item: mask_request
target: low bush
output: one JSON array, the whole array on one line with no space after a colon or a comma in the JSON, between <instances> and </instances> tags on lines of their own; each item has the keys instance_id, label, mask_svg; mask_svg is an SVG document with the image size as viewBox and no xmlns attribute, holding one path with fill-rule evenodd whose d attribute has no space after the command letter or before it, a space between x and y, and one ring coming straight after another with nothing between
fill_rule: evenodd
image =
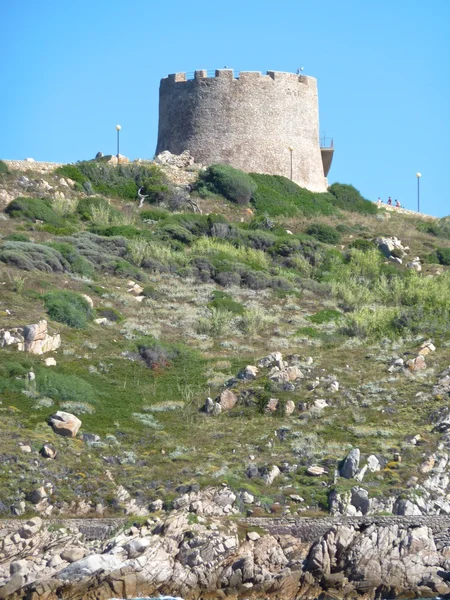
<instances>
[{"instance_id":1,"label":"low bush","mask_svg":"<svg viewBox=\"0 0 450 600\"><path fill-rule=\"evenodd\" d=\"M373 242L363 239L356 239L349 244L348 248L351 249L355 249L366 252L369 251L373 250L374 246Z\"/></svg>"},{"instance_id":2,"label":"low bush","mask_svg":"<svg viewBox=\"0 0 450 600\"><path fill-rule=\"evenodd\" d=\"M0 248L0 261L20 269L30 271L37 270L47 272L59 272L70 271L70 265L58 250L44 245L18 241L6 241Z\"/></svg>"},{"instance_id":3,"label":"low bush","mask_svg":"<svg viewBox=\"0 0 450 600\"><path fill-rule=\"evenodd\" d=\"M323 214L324 215L330 215L336 212L332 204L333 197L327 193L315 193L299 186L289 179L281 176L257 174L252 173L251 176L257 185L257 190L253 193L252 202L257 212L269 217L273 217L281 215L291 217L298 215L310 216Z\"/></svg>"},{"instance_id":4,"label":"low bush","mask_svg":"<svg viewBox=\"0 0 450 600\"><path fill-rule=\"evenodd\" d=\"M416 226L418 230L428 234L447 239L450 239L450 217L445 217L435 221L420 221Z\"/></svg>"},{"instance_id":5,"label":"low bush","mask_svg":"<svg viewBox=\"0 0 450 600\"><path fill-rule=\"evenodd\" d=\"M42 396L47 396L58 401L68 401L95 402L96 396L94 389L89 383L80 377L70 374L65 374L47 370L39 370L37 373L37 389Z\"/></svg>"},{"instance_id":6,"label":"low bush","mask_svg":"<svg viewBox=\"0 0 450 600\"><path fill-rule=\"evenodd\" d=\"M329 244L338 244L340 240L340 235L338 231L334 228L330 226L325 224L318 223L316 224L312 224L306 229L306 233L311 236L317 239L321 242Z\"/></svg>"},{"instance_id":7,"label":"low bush","mask_svg":"<svg viewBox=\"0 0 450 600\"><path fill-rule=\"evenodd\" d=\"M109 321L119 323L124 320L124 316L117 310L111 307L104 307L98 306L95 311L97 318L105 318Z\"/></svg>"},{"instance_id":8,"label":"low bush","mask_svg":"<svg viewBox=\"0 0 450 600\"><path fill-rule=\"evenodd\" d=\"M154 300L157 300L161 298L161 294L155 287L150 285L146 285L143 289L142 294L144 296L147 298L150 298Z\"/></svg>"},{"instance_id":9,"label":"low bush","mask_svg":"<svg viewBox=\"0 0 450 600\"><path fill-rule=\"evenodd\" d=\"M208 307L227 311L234 314L242 315L245 311L245 307L241 303L234 300L228 293L216 290L213 293L213 299L208 303Z\"/></svg>"},{"instance_id":10,"label":"low bush","mask_svg":"<svg viewBox=\"0 0 450 600\"><path fill-rule=\"evenodd\" d=\"M48 293L44 297L44 301L45 307L51 319L65 324L75 328L85 328L88 322L92 317L92 310L86 299L79 294L69 291L60 291L56 290Z\"/></svg>"},{"instance_id":11,"label":"low bush","mask_svg":"<svg viewBox=\"0 0 450 600\"><path fill-rule=\"evenodd\" d=\"M210 192L224 196L227 199L237 204L243 205L248 203L256 189L257 185L253 179L246 173L228 165L222 164L214 164L201 173L196 188L200 194Z\"/></svg>"},{"instance_id":12,"label":"low bush","mask_svg":"<svg viewBox=\"0 0 450 600\"><path fill-rule=\"evenodd\" d=\"M343 316L341 312L331 309L324 309L306 318L312 322L312 323L317 324L322 324L338 320Z\"/></svg>"},{"instance_id":13,"label":"low bush","mask_svg":"<svg viewBox=\"0 0 450 600\"><path fill-rule=\"evenodd\" d=\"M19 197L11 202L6 208L5 212L14 218L24 218L34 222L37 220L56 226L64 226L64 220L52 209L50 201L39 198L35 198Z\"/></svg>"},{"instance_id":14,"label":"low bush","mask_svg":"<svg viewBox=\"0 0 450 600\"><path fill-rule=\"evenodd\" d=\"M6 236L4 237L5 241L28 242L32 242L31 241L27 235L20 233L14 233Z\"/></svg>"},{"instance_id":15,"label":"low bush","mask_svg":"<svg viewBox=\"0 0 450 600\"><path fill-rule=\"evenodd\" d=\"M442 248L442 247L436 249L433 254L435 255L438 263L445 266L450 266L450 248Z\"/></svg>"},{"instance_id":16,"label":"low bush","mask_svg":"<svg viewBox=\"0 0 450 600\"><path fill-rule=\"evenodd\" d=\"M7 174L9 173L9 170L7 165L4 161L0 160L0 175Z\"/></svg>"},{"instance_id":17,"label":"low bush","mask_svg":"<svg viewBox=\"0 0 450 600\"><path fill-rule=\"evenodd\" d=\"M156 209L148 209L142 210L139 214L139 218L143 221L158 221L166 219L170 214L169 212L163 209L159 209L155 208Z\"/></svg>"},{"instance_id":18,"label":"low bush","mask_svg":"<svg viewBox=\"0 0 450 600\"><path fill-rule=\"evenodd\" d=\"M65 178L69 178L78 183L82 184L89 179L81 172L81 171L77 165L73 164L68 164L59 167L55 169L55 174Z\"/></svg>"},{"instance_id":19,"label":"low bush","mask_svg":"<svg viewBox=\"0 0 450 600\"><path fill-rule=\"evenodd\" d=\"M85 220L91 221L100 226L107 226L111 224L119 223L122 221L123 215L111 206L110 205L108 200L102 197L87 197L80 200L77 206L77 213Z\"/></svg>"},{"instance_id":20,"label":"low bush","mask_svg":"<svg viewBox=\"0 0 450 600\"><path fill-rule=\"evenodd\" d=\"M46 245L58 251L70 265L72 271L86 277L92 277L95 271L93 264L79 253L73 244L65 242L50 242Z\"/></svg>"},{"instance_id":21,"label":"low bush","mask_svg":"<svg viewBox=\"0 0 450 600\"><path fill-rule=\"evenodd\" d=\"M166 368L171 365L172 361L179 355L177 349L173 348L166 344L164 344L158 340L149 338L146 343L138 346L139 354L149 368L155 370L160 370Z\"/></svg>"},{"instance_id":22,"label":"low bush","mask_svg":"<svg viewBox=\"0 0 450 600\"><path fill-rule=\"evenodd\" d=\"M351 185L338 183L334 183L327 189L332 196L331 200L332 204L343 210L365 214L377 214L377 206L373 203L365 199L355 187Z\"/></svg>"}]
</instances>

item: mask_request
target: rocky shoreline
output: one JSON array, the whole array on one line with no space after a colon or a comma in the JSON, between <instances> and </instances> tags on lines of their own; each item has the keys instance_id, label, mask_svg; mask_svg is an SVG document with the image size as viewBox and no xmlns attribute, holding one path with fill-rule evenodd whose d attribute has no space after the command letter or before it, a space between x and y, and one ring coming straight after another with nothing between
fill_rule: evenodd
<instances>
[{"instance_id":1,"label":"rocky shoreline","mask_svg":"<svg viewBox=\"0 0 450 600\"><path fill-rule=\"evenodd\" d=\"M132 524L124 519L90 519L44 520L38 517L28 520L0 521L0 598L18 600L24 598L32 600L100 600L169 594L183 597L187 600L212 597L293 599L300 597L307 600L320 597L359 598L432 597L450 595L450 518L445 516L389 517L335 517L286 519L244 518L232 513L233 493L227 489L210 490L201 506L192 501L167 514L159 511Z\"/></svg>"}]
</instances>

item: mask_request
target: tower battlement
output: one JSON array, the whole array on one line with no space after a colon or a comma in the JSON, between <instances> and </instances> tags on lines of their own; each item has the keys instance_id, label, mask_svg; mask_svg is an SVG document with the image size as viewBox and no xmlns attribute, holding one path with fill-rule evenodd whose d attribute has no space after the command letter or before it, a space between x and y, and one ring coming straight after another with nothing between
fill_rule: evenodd
<instances>
[{"instance_id":1,"label":"tower battlement","mask_svg":"<svg viewBox=\"0 0 450 600\"><path fill-rule=\"evenodd\" d=\"M188 149L197 162L204 164L225 163L248 172L253 172L282 175L313 191L326 191L327 185L322 162L319 139L317 82L313 77L278 71L243 71L236 73L231 69L219 69L214 71L198 70L192 73L178 72L162 79L160 86L159 123L157 154L165 150L178 154Z\"/></svg>"}]
</instances>

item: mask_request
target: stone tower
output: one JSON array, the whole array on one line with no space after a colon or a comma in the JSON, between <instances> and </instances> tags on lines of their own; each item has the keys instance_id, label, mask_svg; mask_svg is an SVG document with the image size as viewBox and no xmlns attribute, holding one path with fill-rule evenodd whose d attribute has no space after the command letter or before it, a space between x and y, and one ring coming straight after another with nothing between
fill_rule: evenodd
<instances>
[{"instance_id":1,"label":"stone tower","mask_svg":"<svg viewBox=\"0 0 450 600\"><path fill-rule=\"evenodd\" d=\"M160 88L158 140L156 154L166 150L177 155L188 149L197 163L208 165L215 163L225 163L248 172L282 175L313 191L324 192L327 188L326 176L330 167L333 148L321 149L319 139L318 104L317 83L315 78L291 73L268 71L266 75L256 72L241 72L235 77L232 69L215 70L215 76L209 77L207 71L198 70L191 79L184 73L173 74L161 80Z\"/></svg>"}]
</instances>

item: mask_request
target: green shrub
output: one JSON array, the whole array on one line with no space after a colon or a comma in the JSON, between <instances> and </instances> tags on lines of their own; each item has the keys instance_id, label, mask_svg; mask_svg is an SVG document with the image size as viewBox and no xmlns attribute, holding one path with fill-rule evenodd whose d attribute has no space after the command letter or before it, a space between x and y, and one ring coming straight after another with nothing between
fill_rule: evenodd
<instances>
[{"instance_id":1,"label":"green shrub","mask_svg":"<svg viewBox=\"0 0 450 600\"><path fill-rule=\"evenodd\" d=\"M326 323L340 319L343 316L341 312L331 309L324 309L306 318L315 324L321 324Z\"/></svg>"},{"instance_id":2,"label":"green shrub","mask_svg":"<svg viewBox=\"0 0 450 600\"><path fill-rule=\"evenodd\" d=\"M59 167L55 169L55 174L65 178L69 178L78 183L82 184L89 179L84 175L76 164L68 164Z\"/></svg>"},{"instance_id":3,"label":"green shrub","mask_svg":"<svg viewBox=\"0 0 450 600\"><path fill-rule=\"evenodd\" d=\"M145 165L134 163L115 165L100 161L84 161L73 165L68 165L61 167L63 176L74 178L70 173L75 176L78 183L90 183L94 191L100 194L127 199L137 199L138 188L143 188L142 192L148 196L148 202L161 201L168 190L165 174L155 165Z\"/></svg>"},{"instance_id":4,"label":"green shrub","mask_svg":"<svg viewBox=\"0 0 450 600\"><path fill-rule=\"evenodd\" d=\"M331 244L335 244L339 243L340 239L340 235L338 231L334 228L325 224L316 223L318 224L312 224L306 229L306 233L324 243Z\"/></svg>"},{"instance_id":5,"label":"green shrub","mask_svg":"<svg viewBox=\"0 0 450 600\"><path fill-rule=\"evenodd\" d=\"M6 236L4 237L5 241L27 242L31 242L28 236L24 234L20 233L14 233Z\"/></svg>"},{"instance_id":6,"label":"green shrub","mask_svg":"<svg viewBox=\"0 0 450 600\"><path fill-rule=\"evenodd\" d=\"M160 299L161 295L159 291L153 286L149 285L145 285L143 289L142 295L146 296L144 297L150 298L154 300L156 300Z\"/></svg>"},{"instance_id":7,"label":"green shrub","mask_svg":"<svg viewBox=\"0 0 450 600\"><path fill-rule=\"evenodd\" d=\"M24 218L33 221L39 220L55 226L64 226L64 220L52 209L50 201L38 198L33 198L19 197L11 202L6 208L5 212L14 218Z\"/></svg>"},{"instance_id":8,"label":"green shrub","mask_svg":"<svg viewBox=\"0 0 450 600\"><path fill-rule=\"evenodd\" d=\"M107 199L100 197L87 197L80 200L77 206L77 212L83 219L96 222L99 225L105 226L115 222L120 223L123 217L122 213L112 207Z\"/></svg>"},{"instance_id":9,"label":"green shrub","mask_svg":"<svg viewBox=\"0 0 450 600\"><path fill-rule=\"evenodd\" d=\"M155 208L156 209L148 209L142 210L139 214L139 218L144 221L158 221L163 220L171 214L169 212L163 209L159 209Z\"/></svg>"},{"instance_id":10,"label":"green shrub","mask_svg":"<svg viewBox=\"0 0 450 600\"><path fill-rule=\"evenodd\" d=\"M29 271L37 270L47 272L59 272L70 271L70 266L58 250L44 245L36 244L30 242L6 241L0 248L0 261L17 268Z\"/></svg>"},{"instance_id":11,"label":"green shrub","mask_svg":"<svg viewBox=\"0 0 450 600\"><path fill-rule=\"evenodd\" d=\"M343 210L365 214L377 214L377 206L373 203L365 199L355 187L351 185L338 183L333 183L328 189L328 190L332 196L331 202L336 206Z\"/></svg>"},{"instance_id":12,"label":"green shrub","mask_svg":"<svg viewBox=\"0 0 450 600\"><path fill-rule=\"evenodd\" d=\"M54 320L65 324L75 328L85 328L88 322L92 317L92 310L85 298L75 292L67 291L61 291L58 290L47 293L44 297L44 301L45 307L50 317Z\"/></svg>"},{"instance_id":13,"label":"green shrub","mask_svg":"<svg viewBox=\"0 0 450 600\"><path fill-rule=\"evenodd\" d=\"M73 244L65 242L50 242L46 245L58 251L70 265L72 271L86 277L92 277L95 271L93 264L79 253Z\"/></svg>"},{"instance_id":14,"label":"green shrub","mask_svg":"<svg viewBox=\"0 0 450 600\"><path fill-rule=\"evenodd\" d=\"M416 226L418 230L428 234L443 238L450 239L450 217L445 217L439 220L431 221L423 221L419 222Z\"/></svg>"},{"instance_id":15,"label":"green shrub","mask_svg":"<svg viewBox=\"0 0 450 600\"><path fill-rule=\"evenodd\" d=\"M315 193L300 187L291 180L281 176L257 174L252 173L251 176L257 185L257 189L253 194L252 203L258 212L267 216L272 217L281 215L291 217L298 215L310 216L323 214L324 215L330 215L336 212L332 204L333 197L327 193Z\"/></svg>"},{"instance_id":16,"label":"green shrub","mask_svg":"<svg viewBox=\"0 0 450 600\"><path fill-rule=\"evenodd\" d=\"M130 225L112 225L114 226L102 227L91 227L90 231L99 235L108 237L121 236L128 239L145 238L149 238L149 232L138 229Z\"/></svg>"},{"instance_id":17,"label":"green shrub","mask_svg":"<svg viewBox=\"0 0 450 600\"><path fill-rule=\"evenodd\" d=\"M9 170L7 165L4 161L0 160L0 175L7 174L9 173Z\"/></svg>"},{"instance_id":18,"label":"green shrub","mask_svg":"<svg viewBox=\"0 0 450 600\"><path fill-rule=\"evenodd\" d=\"M59 401L68 401L95 402L96 397L94 389L89 383L80 377L74 375L70 375L47 370L38 370L36 379L38 392L42 395L50 397Z\"/></svg>"},{"instance_id":19,"label":"green shrub","mask_svg":"<svg viewBox=\"0 0 450 600\"><path fill-rule=\"evenodd\" d=\"M355 249L366 252L369 251L373 250L374 246L373 242L371 242L367 240L358 238L350 243L348 247L350 249Z\"/></svg>"},{"instance_id":20,"label":"green shrub","mask_svg":"<svg viewBox=\"0 0 450 600\"><path fill-rule=\"evenodd\" d=\"M319 331L312 327L301 327L296 331L295 335L301 337L308 337L312 339L315 339L320 337L320 333Z\"/></svg>"},{"instance_id":21,"label":"green shrub","mask_svg":"<svg viewBox=\"0 0 450 600\"><path fill-rule=\"evenodd\" d=\"M438 248L435 250L435 254L439 263L440 264L446 266L450 266L450 248Z\"/></svg>"},{"instance_id":22,"label":"green shrub","mask_svg":"<svg viewBox=\"0 0 450 600\"><path fill-rule=\"evenodd\" d=\"M221 195L233 202L240 205L247 204L250 200L257 187L257 185L252 178L246 173L228 165L222 164L214 164L200 174L199 182L196 187L199 192L207 191Z\"/></svg>"},{"instance_id":23,"label":"green shrub","mask_svg":"<svg viewBox=\"0 0 450 600\"><path fill-rule=\"evenodd\" d=\"M212 300L208 303L208 307L227 311L231 313L236 314L242 315L245 311L245 307L241 303L234 300L228 293L216 290L213 292L213 296Z\"/></svg>"}]
</instances>

